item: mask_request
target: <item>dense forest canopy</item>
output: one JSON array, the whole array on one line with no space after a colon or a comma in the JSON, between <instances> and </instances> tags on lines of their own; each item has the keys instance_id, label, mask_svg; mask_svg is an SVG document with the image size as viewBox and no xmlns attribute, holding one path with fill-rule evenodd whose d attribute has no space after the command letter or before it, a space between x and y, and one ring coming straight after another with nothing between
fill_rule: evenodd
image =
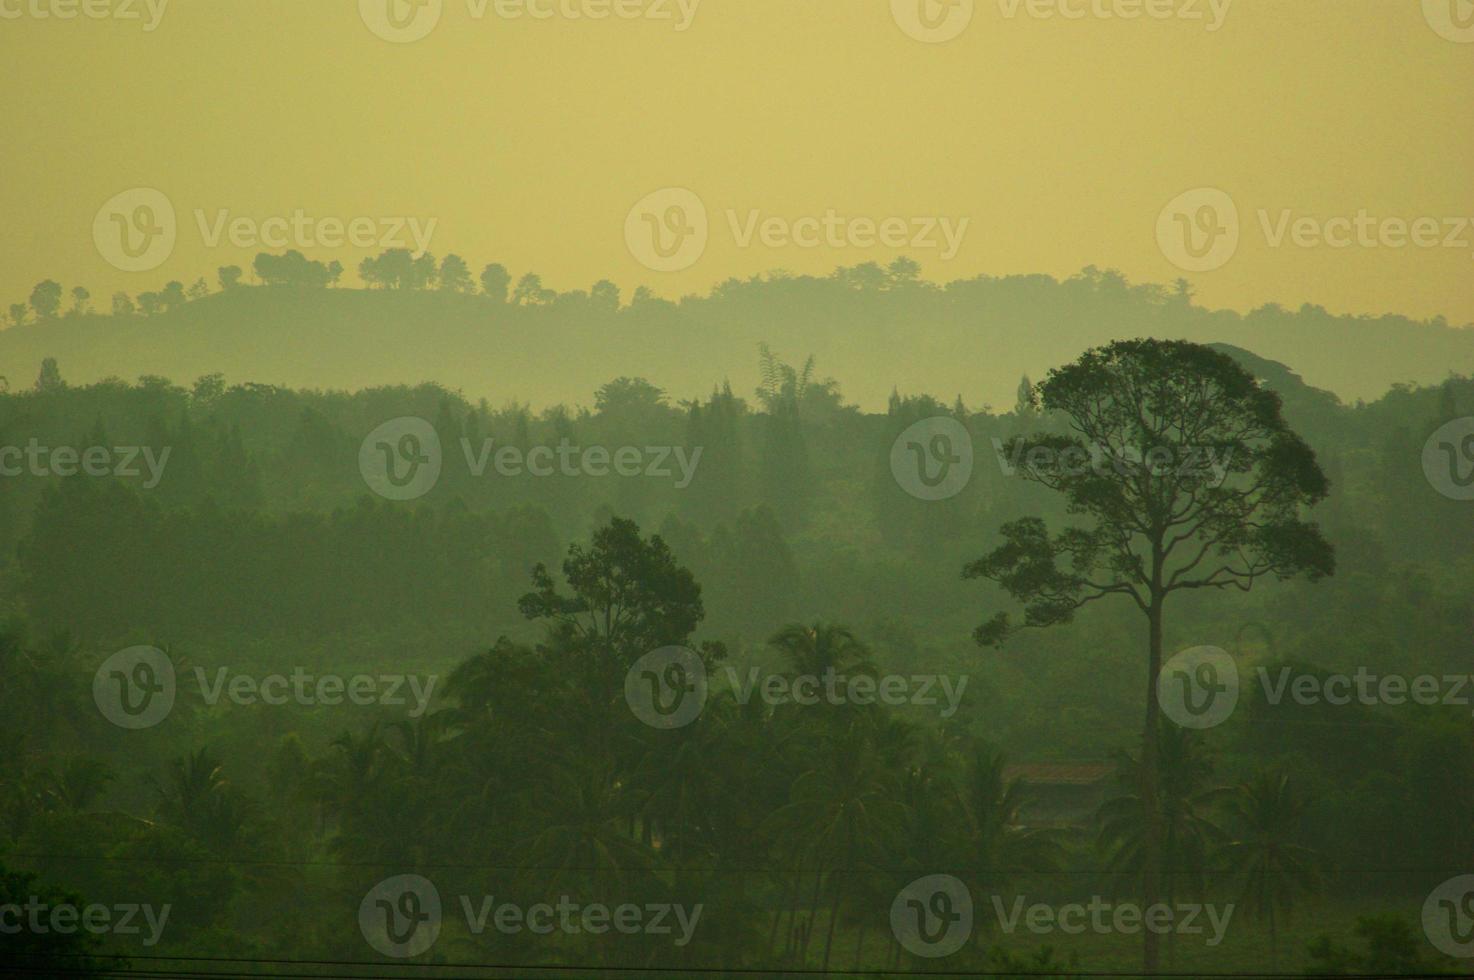
<instances>
[{"instance_id":1,"label":"dense forest canopy","mask_svg":"<svg viewBox=\"0 0 1474 980\"><path fill-rule=\"evenodd\" d=\"M1164 935L1161 968L1431 971L1455 963L1421 936L1422 900L1474 851L1474 731L1448 679L1470 675L1474 514L1459 496L1457 451L1446 480L1426 464L1448 425L1474 413L1474 380L1456 375L1349 405L1284 364L1231 344L1193 349L1276 413L1325 475L1326 496L1309 514L1336 555L1332 579L1267 579L1245 595L1183 593L1164 622L1164 654L1214 647L1235 664L1238 707L1206 730L1161 721L1161 743L1141 756L1144 626L1131 604L1098 604L990 651L972 635L1010 596L962 571L1008 539L1008 527L1077 522L1079 508L1030 476L1027 445L1064 446L1071 417L1048 393L1070 375L1056 370L1005 411L936 393L893 391L883 412L855 406L822 357L794 363L754 343L755 388L734 390L744 365L705 362L707 394L677 400L656 376L613 376L570 403L531 408L510 375L498 403L431 383L338 390L288 388L211 373L76 382L65 357L45 358L1 394L0 541L9 627L5 637L3 846L9 894L62 889L113 904L142 889L170 908L160 950L349 959L406 953L397 940L345 934L328 914L287 915L304 894L316 910L437 897L441 938L413 955L462 962L748 965L920 969L919 946L887 918L896 895L976 901L977 931L956 962L1011 975L1139 966L1136 932L1088 943L1016 926L1031 902L1128 901L1155 874L1170 904L1190 899L1216 927ZM576 893L585 904L669 904L679 944L632 934L599 946L585 933L548 943L459 914L460 898L486 893L526 904ZM99 714L112 679L171 680L161 718ZM903 472L913 442L921 468L969 459L965 478L939 498ZM106 967L105 955L151 952L113 937L34 951ZM231 286L244 303L301 305L339 298L284 286ZM1386 677L1440 679L1438 698L1375 697ZM698 689L705 700L695 721L663 722L673 691ZM1339 677L1374 697L1288 697L1291 682L1333 693ZM582 321L557 303L490 316L541 316L570 329ZM81 315L18 329L63 334L99 319ZM1052 285L1106 305L1103 282ZM156 318L180 316L237 298L211 295ZM1149 846L1141 830L1158 807L1164 839ZM882 291L932 297L952 293L912 284ZM405 298L371 291L342 298L392 304ZM470 293L421 301L488 305Z\"/></svg>"}]
</instances>

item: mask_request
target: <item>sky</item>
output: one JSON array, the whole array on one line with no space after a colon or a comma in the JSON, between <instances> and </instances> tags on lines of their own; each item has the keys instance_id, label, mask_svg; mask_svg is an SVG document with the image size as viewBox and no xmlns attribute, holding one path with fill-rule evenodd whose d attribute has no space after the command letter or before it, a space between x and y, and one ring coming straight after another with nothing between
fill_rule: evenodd
<instances>
[{"instance_id":1,"label":"sky","mask_svg":"<svg viewBox=\"0 0 1474 980\"><path fill-rule=\"evenodd\" d=\"M839 265L911 255L931 280L1037 273L1066 277L1089 265L1118 269L1133 281L1190 280L1202 305L1246 310L1270 302L1474 322L1474 126L1474 1L1458 0L348 0L0 0L5 179L0 185L0 308L25 298L39 279L86 285L96 301L205 277L280 244L354 269L363 256L397 244L538 273L550 289L587 288L600 278L674 297L773 269L823 275Z\"/></svg>"}]
</instances>

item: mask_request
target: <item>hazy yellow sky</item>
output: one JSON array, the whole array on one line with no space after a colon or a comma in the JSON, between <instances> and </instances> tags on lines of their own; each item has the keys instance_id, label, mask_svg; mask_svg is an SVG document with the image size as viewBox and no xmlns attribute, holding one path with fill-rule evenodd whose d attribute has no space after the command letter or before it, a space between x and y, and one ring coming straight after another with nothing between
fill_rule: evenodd
<instances>
[{"instance_id":1,"label":"hazy yellow sky","mask_svg":"<svg viewBox=\"0 0 1474 980\"><path fill-rule=\"evenodd\" d=\"M418 0L187 0L153 0L0 1L0 61L5 67L0 305L21 300L42 277L87 285L101 304L118 288L137 293L249 260L259 248L208 240L223 211L249 231L271 216L435 220L429 250L539 273L552 289L584 288L601 277L671 296L778 267L801 273L910 253L934 279L1040 272L1064 277L1089 264L1120 269L1133 280L1191 279L1205 305L1246 309L1268 301L1474 321L1474 4L1467 0L1231 0L1101 0L762 0L664 0ZM113 195L138 187L158 190L177 212L177 241L156 269L125 273L94 244L94 218ZM678 272L653 271L627 243L626 221L637 202L664 188L686 188L705 209L710 230L701 256L677 256ZM1159 245L1158 222L1170 200L1201 187L1220 190L1239 212L1238 250L1202 259L1214 268L1186 273ZM290 241L315 258L339 258L352 270L365 248L321 246L319 224ZM1200 193L1163 218L1166 228L1203 219ZM1397 222L1423 218L1423 246L1402 244ZM930 223L962 229L954 256ZM388 14L421 39L394 43ZM949 40L924 42L926 15ZM657 195L646 219L662 221L667 199ZM873 241L891 217L891 246Z\"/></svg>"}]
</instances>

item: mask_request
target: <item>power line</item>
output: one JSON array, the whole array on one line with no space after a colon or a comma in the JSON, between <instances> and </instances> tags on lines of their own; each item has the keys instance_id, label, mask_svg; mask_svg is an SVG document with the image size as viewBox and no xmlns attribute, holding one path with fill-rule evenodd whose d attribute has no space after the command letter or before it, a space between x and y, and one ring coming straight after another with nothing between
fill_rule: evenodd
<instances>
[{"instance_id":1,"label":"power line","mask_svg":"<svg viewBox=\"0 0 1474 980\"><path fill-rule=\"evenodd\" d=\"M39 861L118 864L203 865L234 865L249 867L365 869L387 871L407 869L413 871L445 870L531 872L576 872L613 875L652 874L688 871L728 874L829 874L868 875L914 874L925 869L920 866L847 869L818 866L808 867L714 867L694 865L608 867L474 864L452 862L400 861L367 861L269 860L261 859L172 856L139 857L104 855L67 855L8 852L5 857ZM957 866L953 869L960 874L1008 874L1016 878L1043 876L1132 876L1140 873L1136 870L1100 868L1072 869L1044 869L1020 873L1013 868ZM1320 869L1327 874L1403 875L1424 874L1447 874L1461 870L1459 865L1434 867L1401 867L1353 868L1332 866ZM1205 872L1193 869L1176 870L1162 869L1160 875L1195 875ZM1299 874L1293 871L1266 869L1264 874Z\"/></svg>"},{"instance_id":2,"label":"power line","mask_svg":"<svg viewBox=\"0 0 1474 980\"><path fill-rule=\"evenodd\" d=\"M217 963L228 969L217 971L155 967L119 968L0 966L0 972L28 975L92 975L98 973L135 977L230 978L257 978L263 975L291 980L322 978L326 980L385 980L384 971L457 971L517 971L543 974L574 971L591 971L618 976L641 975L715 975L762 976L785 975L844 977L907 976L951 977L1009 977L1156 978L1160 980L1302 980L1304 973L1272 972L1243 972L1168 971L1145 974L1140 971L1096 971L1066 967L1044 971L922 968L917 970L870 969L866 970L822 969L801 966L754 968L683 966L599 966L580 964L537 965L488 963L448 964L377 963L347 960L280 959L245 957L199 957L154 955L127 958L154 962ZM1457 976L1474 976L1474 972L1449 972L1398 974L1339 974L1347 980L1427 980ZM288 973L275 970L269 974L227 968L232 965L367 969L381 971L373 974L334 972ZM62 954L82 957L89 954Z\"/></svg>"}]
</instances>

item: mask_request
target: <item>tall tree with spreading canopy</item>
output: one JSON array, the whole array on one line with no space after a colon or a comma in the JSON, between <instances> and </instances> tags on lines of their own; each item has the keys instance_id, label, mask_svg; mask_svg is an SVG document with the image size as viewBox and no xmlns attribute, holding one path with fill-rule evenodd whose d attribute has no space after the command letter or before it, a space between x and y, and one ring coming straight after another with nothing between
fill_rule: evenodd
<instances>
[{"instance_id":1,"label":"tall tree with spreading canopy","mask_svg":"<svg viewBox=\"0 0 1474 980\"><path fill-rule=\"evenodd\" d=\"M1319 579L1334 572L1334 550L1303 512L1326 497L1329 484L1311 449L1284 421L1280 398L1226 354L1188 342L1137 339L1088 350L1074 363L1055 369L1033 390L1034 401L1067 430L1012 438L1005 447L1020 476L1064 496L1068 513L1085 520L1052 533L1042 518L1027 517L1004 524L999 547L964 568L964 577L993 580L1025 608L1021 625L1000 612L974 632L983 646L998 646L1016 630L1069 623L1080 608L1110 595L1128 597L1148 620L1146 703L1141 755L1141 797L1146 820L1142 895L1148 907L1159 899L1163 838L1159 790L1157 684L1162 665L1164 609L1169 595L1187 590L1249 589L1262 577ZM1145 930L1143 960L1148 973L1158 967L1158 936Z\"/></svg>"}]
</instances>

